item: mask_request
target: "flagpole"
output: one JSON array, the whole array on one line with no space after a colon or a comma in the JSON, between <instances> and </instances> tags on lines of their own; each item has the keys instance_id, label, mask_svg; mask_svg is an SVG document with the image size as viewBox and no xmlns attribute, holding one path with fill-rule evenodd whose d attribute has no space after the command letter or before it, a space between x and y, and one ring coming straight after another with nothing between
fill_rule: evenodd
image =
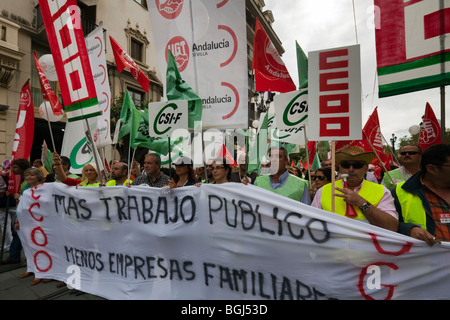
<instances>
[{"instance_id":1,"label":"flagpole","mask_svg":"<svg viewBox=\"0 0 450 320\"><path fill-rule=\"evenodd\" d=\"M92 133L90 128L89 123L87 118L85 118L85 124L87 127L87 131L89 140L92 146L93 153L94 157L94 160L99 171L101 167L100 168L99 162L98 155L95 149L93 148L96 148L93 138ZM101 172L100 172L99 176L100 184L103 184L103 178Z\"/></svg>"},{"instance_id":2,"label":"flagpole","mask_svg":"<svg viewBox=\"0 0 450 320\"><path fill-rule=\"evenodd\" d=\"M51 139L53 148L53 151L57 151L56 150L53 134L51 127L50 121L49 118L48 110L46 106L45 105L45 101L44 104L47 116L47 120L50 134Z\"/></svg>"},{"instance_id":3,"label":"flagpole","mask_svg":"<svg viewBox=\"0 0 450 320\"><path fill-rule=\"evenodd\" d=\"M168 147L169 151L168 149L169 159L169 176L171 180L172 178L172 168L171 151L171 139L169 135L168 140Z\"/></svg>"},{"instance_id":4,"label":"flagpole","mask_svg":"<svg viewBox=\"0 0 450 320\"><path fill-rule=\"evenodd\" d=\"M305 140L307 162L308 164L308 175L309 183L309 187L310 189L312 184L311 177L311 164L309 162L309 158L308 141L306 131L306 125L302 125L301 127L303 128Z\"/></svg>"},{"instance_id":5,"label":"flagpole","mask_svg":"<svg viewBox=\"0 0 450 320\"><path fill-rule=\"evenodd\" d=\"M130 161L129 157L128 159L128 181L130 180L131 174L131 170L135 156L135 153L137 148L136 148L134 149L133 150L133 155L131 160L131 164Z\"/></svg>"},{"instance_id":6,"label":"flagpole","mask_svg":"<svg viewBox=\"0 0 450 320\"><path fill-rule=\"evenodd\" d=\"M331 180L332 185L331 198L331 210L334 214L335 212L335 189L336 173L335 154L335 140L332 140L331 143L331 157L332 161L331 166L332 164L331 171Z\"/></svg>"}]
</instances>

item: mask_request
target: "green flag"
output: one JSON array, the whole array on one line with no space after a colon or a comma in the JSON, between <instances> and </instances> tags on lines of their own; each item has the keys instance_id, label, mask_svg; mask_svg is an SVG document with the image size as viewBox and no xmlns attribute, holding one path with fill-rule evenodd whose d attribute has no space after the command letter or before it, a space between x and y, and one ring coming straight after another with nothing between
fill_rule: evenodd
<instances>
[{"instance_id":1,"label":"green flag","mask_svg":"<svg viewBox=\"0 0 450 320\"><path fill-rule=\"evenodd\" d=\"M253 145L249 146L248 163L248 172L250 175L253 171L257 171L258 175L260 174L261 164L261 160L265 154L267 156L268 142L268 114L267 112L264 118L259 129L256 139Z\"/></svg>"},{"instance_id":2,"label":"green flag","mask_svg":"<svg viewBox=\"0 0 450 320\"><path fill-rule=\"evenodd\" d=\"M138 147L146 148L164 155L167 155L169 151L168 138L150 137L149 134L149 119L148 108L141 110L137 109L128 91L126 91L120 116L121 126L118 137L120 139L130 133L130 147L134 149ZM178 139L172 142L173 145L179 144L182 139Z\"/></svg>"},{"instance_id":3,"label":"green flag","mask_svg":"<svg viewBox=\"0 0 450 320\"><path fill-rule=\"evenodd\" d=\"M189 122L188 126L192 129L196 129L195 124L199 125L202 119L202 101L200 98L184 80L182 79L176 63L176 61L170 49L168 53L169 54L168 61L166 77L166 92L168 101L175 100L188 100L188 109L189 113L188 122Z\"/></svg>"},{"instance_id":4,"label":"green flag","mask_svg":"<svg viewBox=\"0 0 450 320\"><path fill-rule=\"evenodd\" d=\"M43 163L45 169L49 172L53 172L53 155L51 151L49 150L45 140L44 141L42 147L41 156L41 160Z\"/></svg>"},{"instance_id":5,"label":"green flag","mask_svg":"<svg viewBox=\"0 0 450 320\"><path fill-rule=\"evenodd\" d=\"M296 41L297 59L298 70L299 84L299 89L307 88L308 86L308 59L302 49Z\"/></svg>"},{"instance_id":6,"label":"green flag","mask_svg":"<svg viewBox=\"0 0 450 320\"><path fill-rule=\"evenodd\" d=\"M121 125L118 137L119 140L123 138L125 136L130 133L130 125L131 109L131 105L135 106L134 105L134 103L129 94L128 90L127 90L124 97L121 111L120 118Z\"/></svg>"}]
</instances>

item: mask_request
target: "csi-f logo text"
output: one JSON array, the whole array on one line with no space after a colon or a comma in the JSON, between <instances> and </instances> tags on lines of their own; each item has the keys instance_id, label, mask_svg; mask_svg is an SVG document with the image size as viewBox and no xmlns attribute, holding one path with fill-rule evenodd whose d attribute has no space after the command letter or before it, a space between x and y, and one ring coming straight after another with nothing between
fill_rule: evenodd
<instances>
[{"instance_id":1,"label":"csi-f logo text","mask_svg":"<svg viewBox=\"0 0 450 320\"><path fill-rule=\"evenodd\" d=\"M161 136L168 137L177 129L183 128L187 128L188 124L188 108L187 101L178 101L167 103L168 102L158 103L149 103L149 123L151 123L151 129L150 136Z\"/></svg>"}]
</instances>

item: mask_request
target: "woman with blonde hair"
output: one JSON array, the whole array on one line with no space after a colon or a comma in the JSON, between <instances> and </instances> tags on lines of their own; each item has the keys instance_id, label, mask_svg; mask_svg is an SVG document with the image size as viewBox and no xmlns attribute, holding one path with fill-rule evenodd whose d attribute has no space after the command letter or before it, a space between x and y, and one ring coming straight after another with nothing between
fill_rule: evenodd
<instances>
[{"instance_id":1,"label":"woman with blonde hair","mask_svg":"<svg viewBox=\"0 0 450 320\"><path fill-rule=\"evenodd\" d=\"M61 159L58 153L54 152L53 155L53 161L55 172L58 176L61 182L71 186L97 187L101 186L100 185L99 180L99 173L97 168L95 164L91 163L85 164L82 170L82 176L81 180L77 179L69 178L65 173L61 163Z\"/></svg>"}]
</instances>

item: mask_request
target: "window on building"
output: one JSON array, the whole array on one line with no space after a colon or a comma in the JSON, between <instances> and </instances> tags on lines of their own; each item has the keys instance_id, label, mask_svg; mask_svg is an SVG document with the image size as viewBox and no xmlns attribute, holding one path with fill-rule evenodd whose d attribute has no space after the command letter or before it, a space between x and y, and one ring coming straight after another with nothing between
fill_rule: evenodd
<instances>
[{"instance_id":1,"label":"window on building","mask_svg":"<svg viewBox=\"0 0 450 320\"><path fill-rule=\"evenodd\" d=\"M135 60L140 61L138 62L143 62L143 50L144 46L143 43L133 38L131 38L131 57Z\"/></svg>"},{"instance_id":2,"label":"window on building","mask_svg":"<svg viewBox=\"0 0 450 320\"><path fill-rule=\"evenodd\" d=\"M145 95L144 93L138 90L128 87L127 89L136 107L140 109L145 107L145 106L141 104L143 103Z\"/></svg>"},{"instance_id":3,"label":"window on building","mask_svg":"<svg viewBox=\"0 0 450 320\"><path fill-rule=\"evenodd\" d=\"M133 0L138 3L145 8L148 9L147 5L147 1L145 0Z\"/></svg>"},{"instance_id":4,"label":"window on building","mask_svg":"<svg viewBox=\"0 0 450 320\"><path fill-rule=\"evenodd\" d=\"M0 38L2 41L6 41L6 30L7 32L6 26L2 26L1 29L1 33Z\"/></svg>"}]
</instances>

